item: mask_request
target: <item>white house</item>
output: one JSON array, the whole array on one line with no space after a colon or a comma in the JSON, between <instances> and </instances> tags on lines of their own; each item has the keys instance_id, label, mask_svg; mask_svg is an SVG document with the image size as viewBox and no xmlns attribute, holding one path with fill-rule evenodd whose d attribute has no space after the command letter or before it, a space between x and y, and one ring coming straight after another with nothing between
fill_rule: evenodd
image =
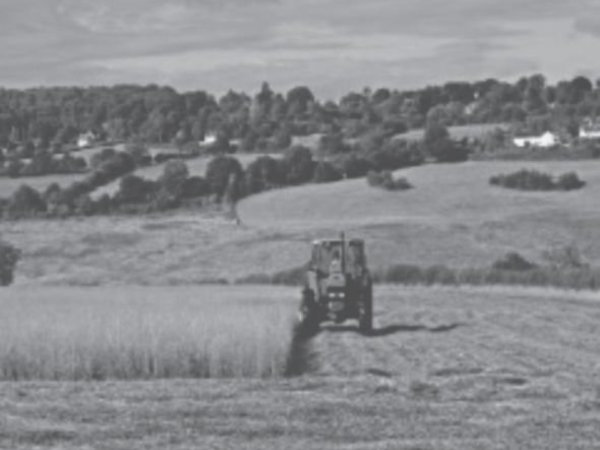
<instances>
[{"instance_id":1,"label":"white house","mask_svg":"<svg viewBox=\"0 0 600 450\"><path fill-rule=\"evenodd\" d=\"M548 131L540 136L515 137L513 140L514 145L518 147L535 147L548 148L558 144L559 142L558 137L553 133Z\"/></svg>"},{"instance_id":2,"label":"white house","mask_svg":"<svg viewBox=\"0 0 600 450\"><path fill-rule=\"evenodd\" d=\"M207 134L202 141L199 142L199 145L202 146L209 146L215 144L217 140L217 135L215 134Z\"/></svg>"},{"instance_id":3,"label":"white house","mask_svg":"<svg viewBox=\"0 0 600 450\"><path fill-rule=\"evenodd\" d=\"M77 145L80 149L89 147L95 142L96 138L96 137L93 132L89 131L87 132L79 135L77 142Z\"/></svg>"},{"instance_id":4,"label":"white house","mask_svg":"<svg viewBox=\"0 0 600 450\"><path fill-rule=\"evenodd\" d=\"M600 139L600 124L595 123L590 120L585 122L580 126L579 133L579 139Z\"/></svg>"}]
</instances>

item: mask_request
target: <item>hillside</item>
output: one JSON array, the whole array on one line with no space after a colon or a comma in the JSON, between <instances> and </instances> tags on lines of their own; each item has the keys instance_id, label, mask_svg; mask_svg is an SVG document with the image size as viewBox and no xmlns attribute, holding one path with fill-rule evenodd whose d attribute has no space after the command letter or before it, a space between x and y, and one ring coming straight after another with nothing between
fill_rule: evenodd
<instances>
[{"instance_id":1,"label":"hillside","mask_svg":"<svg viewBox=\"0 0 600 450\"><path fill-rule=\"evenodd\" d=\"M363 178L323 185L312 185L274 191L248 198L239 205L239 212L247 226L274 227L306 233L335 233L338 229L367 238L372 263L379 265L395 261L429 264L441 263L460 265L486 264L510 250L522 252L535 259L551 246L575 244L589 260L600 263L600 212L595 206L600 194L600 161L576 162L470 162L453 165L435 164L400 170L394 175L406 177L415 188L404 192L391 192L369 187ZM533 168L556 175L575 170L587 184L582 190L565 193L520 192L489 186L488 179L493 175L512 172L523 168Z\"/></svg>"},{"instance_id":2,"label":"hillside","mask_svg":"<svg viewBox=\"0 0 600 450\"><path fill-rule=\"evenodd\" d=\"M274 380L176 380L88 383L24 382L0 384L0 447L13 449L56 448L191 449L195 448L352 450L415 449L504 449L509 448L590 449L600 441L600 395L598 383L599 303L593 295L537 290L501 289L414 289L383 287L376 290L376 331L372 337L359 336L350 322L342 327L327 326L307 349L308 371L298 378ZM277 291L264 287L268 298ZM290 300L297 293L289 291Z\"/></svg>"},{"instance_id":3,"label":"hillside","mask_svg":"<svg viewBox=\"0 0 600 450\"><path fill-rule=\"evenodd\" d=\"M193 211L134 217L96 217L64 220L4 222L1 236L23 250L23 258L18 268L16 282L30 284L185 284L217 279L233 280L253 273L272 273L306 263L311 240L345 230L349 235L366 238L370 266L375 269L402 262L423 265L444 264L452 266L488 266L509 251L517 251L533 261L541 261L543 252L555 246L576 245L585 260L600 265L600 213L596 206L600 193L600 161L543 163L473 162L456 165L428 165L400 171L416 188L408 191L390 192L369 187L364 179L283 189L250 197L239 204L242 227L219 217ZM526 193L489 186L490 175L515 171L523 167L535 168L557 174L574 170L588 183L583 189L571 192Z\"/></svg>"}]
</instances>

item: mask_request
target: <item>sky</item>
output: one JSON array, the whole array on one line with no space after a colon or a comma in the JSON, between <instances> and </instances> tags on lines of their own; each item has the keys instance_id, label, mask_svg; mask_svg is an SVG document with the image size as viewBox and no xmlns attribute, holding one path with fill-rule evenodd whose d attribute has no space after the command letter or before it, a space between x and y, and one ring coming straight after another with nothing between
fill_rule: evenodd
<instances>
[{"instance_id":1,"label":"sky","mask_svg":"<svg viewBox=\"0 0 600 450\"><path fill-rule=\"evenodd\" d=\"M472 81L491 77L513 81L521 76L542 73L551 81L585 75L595 81L600 75L600 0L0 0L0 86L13 87L81 85L108 85L123 83L171 85L179 90L206 90L218 95L230 89L256 92L262 81L268 81L275 90L283 91L298 85L308 85L320 98L335 99L349 91L384 86L399 89L419 88L429 84L466 80Z\"/></svg>"}]
</instances>

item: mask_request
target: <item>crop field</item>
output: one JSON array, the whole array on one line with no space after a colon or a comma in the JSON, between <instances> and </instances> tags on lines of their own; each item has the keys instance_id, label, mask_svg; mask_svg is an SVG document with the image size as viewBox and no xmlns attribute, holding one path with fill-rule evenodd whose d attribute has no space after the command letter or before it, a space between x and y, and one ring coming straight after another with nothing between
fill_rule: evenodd
<instances>
[{"instance_id":1,"label":"crop field","mask_svg":"<svg viewBox=\"0 0 600 450\"><path fill-rule=\"evenodd\" d=\"M284 375L291 338L291 325L296 303L285 298L286 293L276 289L267 290L208 288L153 288L133 287L111 288L23 288L0 292L0 380L87 380L172 378L275 377Z\"/></svg>"},{"instance_id":2,"label":"crop field","mask_svg":"<svg viewBox=\"0 0 600 450\"><path fill-rule=\"evenodd\" d=\"M357 334L355 324L323 325L323 331L312 339L300 356L307 359L304 374L290 379L257 379L106 381L101 383L30 381L0 383L0 447L15 450L35 448L169 449L400 449L503 449L508 448L595 449L600 442L600 300L596 293L576 293L545 290L506 289L406 288L382 286L376 290L375 330L369 337ZM188 291L175 290L169 306L185 298L187 314L211 309L216 324L224 325L219 308L230 301L240 308L242 287L216 291L209 308L189 304ZM263 288L245 290L248 302L264 297L270 305L295 296L295 290ZM46 310L65 317L62 308L73 309L78 292L94 291L68 290ZM215 337L226 336L247 349L261 339L237 340L230 328L221 328ZM40 308L40 301L18 291L25 309ZM249 319L272 317L263 300ZM126 291L134 300L134 309L140 307L139 288ZM71 313L80 317L87 299ZM94 325L103 322L105 313L90 319ZM197 291L200 298L207 293L203 287ZM174 317L167 308L157 310ZM67 334L75 327L66 323ZM186 326L179 328L187 339ZM202 348L204 339L194 343ZM184 367L186 359L177 359Z\"/></svg>"}]
</instances>

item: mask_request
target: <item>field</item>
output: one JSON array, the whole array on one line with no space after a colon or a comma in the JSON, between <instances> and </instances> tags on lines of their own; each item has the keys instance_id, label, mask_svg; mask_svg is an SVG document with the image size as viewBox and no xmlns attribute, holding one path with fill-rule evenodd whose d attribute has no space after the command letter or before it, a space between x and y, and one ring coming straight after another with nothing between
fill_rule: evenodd
<instances>
[{"instance_id":1,"label":"field","mask_svg":"<svg viewBox=\"0 0 600 450\"><path fill-rule=\"evenodd\" d=\"M0 383L0 447L14 450L36 448L155 449L415 449L504 449L509 448L580 449L596 448L600 442L600 385L598 381L600 338L600 301L596 295L537 290L475 289L411 289L384 286L376 291L376 331L370 338L358 335L351 323L339 327L327 326L311 343L304 356L310 360L305 373L298 378L276 380L215 380L111 381L100 383L30 381Z\"/></svg>"},{"instance_id":2,"label":"field","mask_svg":"<svg viewBox=\"0 0 600 450\"><path fill-rule=\"evenodd\" d=\"M0 197L8 197L17 189L22 185L26 184L42 192L52 183L58 183L61 187L65 187L76 181L80 180L86 176L86 174L66 174L62 175L50 175L30 177L8 178L10 177L0 177ZM204 176L208 164L212 158L210 157L199 157L197 158L185 160L191 176ZM134 174L152 180L157 180L161 175L163 171L165 163L154 165L137 169ZM95 190L92 195L95 199L106 193L111 195L118 191L120 180L117 180ZM231 155L239 160L241 164L245 167L264 154L256 153L246 154ZM100 151L102 147L87 149L73 153L73 156L84 157L88 162L92 155Z\"/></svg>"},{"instance_id":3,"label":"field","mask_svg":"<svg viewBox=\"0 0 600 450\"><path fill-rule=\"evenodd\" d=\"M208 288L92 288L78 289L58 287L54 288L22 288L0 293L0 380L27 380L31 379L80 380L178 378L269 377L283 376L286 369L286 360L292 336L290 324L294 315L294 302L285 300L284 292L273 289L267 292L250 288L230 289Z\"/></svg>"},{"instance_id":4,"label":"field","mask_svg":"<svg viewBox=\"0 0 600 450\"><path fill-rule=\"evenodd\" d=\"M464 138L470 139L481 138L493 131L499 128L504 130L508 129L508 124L498 123L496 124L478 124L455 126L448 127L451 138L460 140ZM397 135L393 138L409 141L419 141L423 139L425 131L424 129L416 129Z\"/></svg>"},{"instance_id":5,"label":"field","mask_svg":"<svg viewBox=\"0 0 600 450\"><path fill-rule=\"evenodd\" d=\"M269 273L301 265L308 257L310 240L343 231L366 239L370 266L375 269L399 262L481 267L514 250L537 262L552 246L575 245L592 265L600 265L600 162L473 162L451 165L428 165L397 171L415 186L411 191L391 192L369 187L364 179L272 191L246 199L238 205L242 226L215 215L191 211L143 217L112 217L3 223L2 237L24 250L15 285L0 292L0 405L0 448L15 450L37 448L168 449L503 449L510 448L581 449L600 448L600 297L598 293L500 287L462 288L416 288L376 286L375 331L369 336L359 335L352 321L339 326L326 325L312 340L292 333L291 318L298 303L299 288L215 285L255 273ZM555 174L576 171L588 185L576 192L520 192L489 186L489 176L530 167Z\"/></svg>"},{"instance_id":6,"label":"field","mask_svg":"<svg viewBox=\"0 0 600 450\"><path fill-rule=\"evenodd\" d=\"M23 250L24 256L17 273L17 284L102 285L109 284L160 285L197 284L216 279L233 280L255 273L270 273L302 265L308 257L308 245L314 238L335 235L340 231L367 239L369 264L377 270L399 262L423 265L444 264L455 267L475 267L488 266L509 251L517 251L533 261L543 262L543 252L556 246L573 245L579 249L584 259L595 265L600 265L600 212L596 206L600 193L600 161L580 161L576 162L474 162L452 165L429 165L398 171L416 188L402 192L390 192L369 187L363 178L323 185L310 185L264 193L241 202L238 209L243 222L242 226L195 211L143 217L102 217L83 219L7 222L3 224L2 236ZM557 174L573 170L588 184L582 190L571 192L521 192L490 186L488 180L491 175L512 172L524 167L533 168Z\"/></svg>"}]
</instances>

